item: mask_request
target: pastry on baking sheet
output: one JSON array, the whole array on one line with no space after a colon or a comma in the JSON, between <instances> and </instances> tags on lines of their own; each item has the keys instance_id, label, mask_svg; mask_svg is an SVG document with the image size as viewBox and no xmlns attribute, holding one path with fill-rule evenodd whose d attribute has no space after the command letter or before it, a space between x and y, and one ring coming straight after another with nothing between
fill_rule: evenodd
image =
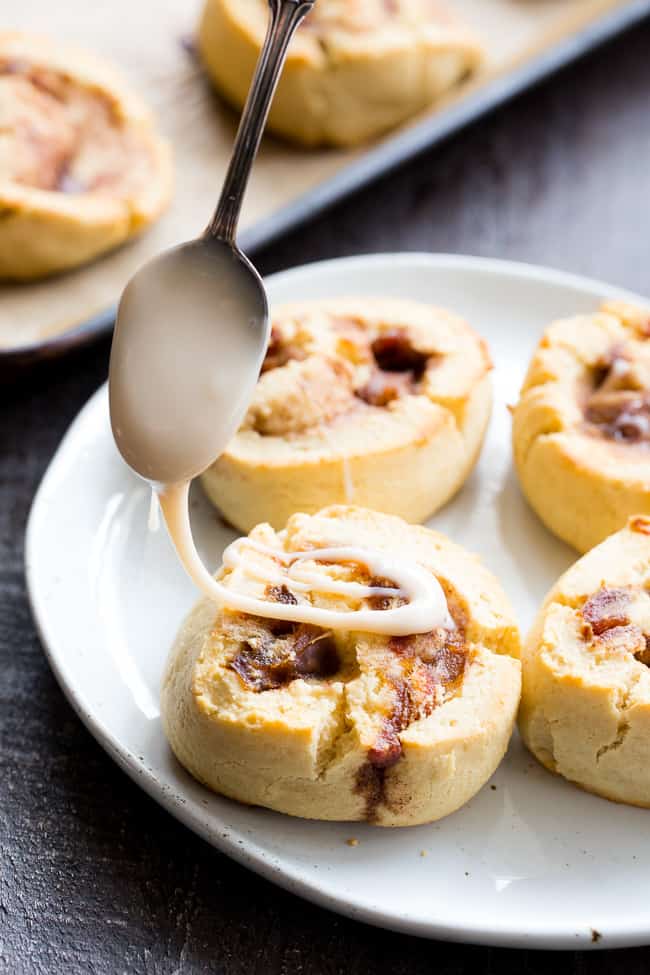
<instances>
[{"instance_id":1,"label":"pastry on baking sheet","mask_svg":"<svg viewBox=\"0 0 650 975\"><path fill-rule=\"evenodd\" d=\"M541 519L557 536L583 553L623 526L631 513L650 513L650 311L619 302L607 302L597 314L579 316L553 323L546 331L534 355L514 414L513 441L516 467L524 493Z\"/></svg>"},{"instance_id":2,"label":"pastry on baking sheet","mask_svg":"<svg viewBox=\"0 0 650 975\"><path fill-rule=\"evenodd\" d=\"M522 653L523 691L519 725L524 741L541 763L585 789L617 801L650 807L650 517L633 515L627 526L582 557L556 584L548 595Z\"/></svg>"},{"instance_id":3,"label":"pastry on baking sheet","mask_svg":"<svg viewBox=\"0 0 650 975\"><path fill-rule=\"evenodd\" d=\"M92 55L37 35L0 32L0 279L28 279L71 268L121 244L157 218L168 203L171 192L171 161L168 147L157 134L149 110L110 67Z\"/></svg>"},{"instance_id":4,"label":"pastry on baking sheet","mask_svg":"<svg viewBox=\"0 0 650 975\"><path fill-rule=\"evenodd\" d=\"M329 503L351 502L404 517L410 521L423 521L450 498L464 482L479 453L491 409L490 360L484 341L459 317L439 308L406 300L351 298L301 302L277 308L273 316L272 336L262 373L245 421L223 454L202 476L203 488L229 521L245 532L262 520L279 529L295 511L314 512Z\"/></svg>"},{"instance_id":5,"label":"pastry on baking sheet","mask_svg":"<svg viewBox=\"0 0 650 975\"><path fill-rule=\"evenodd\" d=\"M472 555L439 534L393 517L354 507L332 506L315 515L293 515L283 533L262 524L238 544L217 577L226 588L280 607L280 620L244 614L202 599L182 626L168 661L162 691L162 722L176 756L197 779L227 797L301 817L329 820L367 820L384 826L404 826L435 820L455 810L477 792L499 764L509 740L520 696L519 636L513 614L498 582ZM405 599L390 594L395 579L373 578L363 560L351 561L350 545L388 560L398 553L400 563L416 567L440 593L445 621L432 631L414 636L400 636L304 623L304 609L335 610L353 618L358 610L372 610L373 619L404 605ZM378 595L357 588L383 586ZM290 622L297 609L303 613L303 622ZM291 563L291 553L303 553L300 563Z\"/></svg>"},{"instance_id":6,"label":"pastry on baking sheet","mask_svg":"<svg viewBox=\"0 0 650 975\"><path fill-rule=\"evenodd\" d=\"M453 5L433 0L318 0L293 40L270 113L269 129L308 146L321 144L352 145L380 135L427 107L479 65L482 49L471 32L453 12ZM236 107L242 107L265 35L268 10L266 0L206 0L198 34L199 54L216 86Z\"/></svg>"}]
</instances>

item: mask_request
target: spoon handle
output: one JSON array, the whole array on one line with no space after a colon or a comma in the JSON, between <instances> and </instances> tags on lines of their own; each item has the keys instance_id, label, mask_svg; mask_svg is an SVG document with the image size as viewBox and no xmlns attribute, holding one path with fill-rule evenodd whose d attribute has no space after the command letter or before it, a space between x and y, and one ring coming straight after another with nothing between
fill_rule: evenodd
<instances>
[{"instance_id":1,"label":"spoon handle","mask_svg":"<svg viewBox=\"0 0 650 975\"><path fill-rule=\"evenodd\" d=\"M273 96L285 58L288 45L298 25L311 8L315 0L269 0L271 15L265 40L242 114L230 163L225 178L220 199L213 217L204 233L234 245L237 224L248 179L259 146Z\"/></svg>"}]
</instances>

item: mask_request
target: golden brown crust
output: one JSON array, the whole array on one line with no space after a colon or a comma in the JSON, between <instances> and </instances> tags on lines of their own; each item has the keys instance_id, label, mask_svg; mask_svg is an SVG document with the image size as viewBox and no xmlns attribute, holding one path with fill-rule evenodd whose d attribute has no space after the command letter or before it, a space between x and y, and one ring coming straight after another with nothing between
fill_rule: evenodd
<instances>
[{"instance_id":1,"label":"golden brown crust","mask_svg":"<svg viewBox=\"0 0 650 975\"><path fill-rule=\"evenodd\" d=\"M0 32L0 208L3 232L0 236L0 277L17 279L35 277L79 264L127 239L158 217L169 201L171 189L171 166L169 148L157 135L149 111L108 66L88 54L34 35Z\"/></svg>"},{"instance_id":2,"label":"golden brown crust","mask_svg":"<svg viewBox=\"0 0 650 975\"><path fill-rule=\"evenodd\" d=\"M650 737L650 519L637 516L622 530L606 540L577 562L558 582L547 597L523 650L523 691L519 722L524 742L545 766L585 789L610 799L641 806L650 806Z\"/></svg>"},{"instance_id":3,"label":"golden brown crust","mask_svg":"<svg viewBox=\"0 0 650 975\"><path fill-rule=\"evenodd\" d=\"M295 551L349 543L390 553L399 542L400 554L430 569L444 586L457 628L401 639L355 632L324 632L312 627L218 612L208 600L200 603L183 626L169 660L162 693L163 723L173 749L192 774L212 788L234 798L303 817L337 820L368 819L381 825L406 825L434 820L454 810L479 789L501 759L509 739L520 691L519 635L508 604L496 580L473 557L438 534L392 517L351 507L332 507L315 516L295 515L280 538L266 524L255 529L252 536L265 545ZM316 563L309 568L340 580L369 582L356 566ZM357 608L347 597L311 593L308 598L320 608ZM236 569L221 573L222 582L256 592L250 578ZM266 598L289 600L292 594L264 591Z\"/></svg>"},{"instance_id":4,"label":"golden brown crust","mask_svg":"<svg viewBox=\"0 0 650 975\"><path fill-rule=\"evenodd\" d=\"M556 322L547 329L531 362L513 418L513 444L516 467L522 487L533 508L552 531L580 551L586 551L613 532L622 528L631 514L650 511L650 483L646 474L650 455L650 311L618 302L609 302L597 313Z\"/></svg>"},{"instance_id":5,"label":"golden brown crust","mask_svg":"<svg viewBox=\"0 0 650 975\"><path fill-rule=\"evenodd\" d=\"M319 0L292 42L270 114L269 127L277 133L309 146L321 144L352 145L375 137L423 110L478 66L483 52L473 36L448 5L428 0ZM198 33L199 51L208 72L219 90L238 107L242 106L264 37L268 10L262 0L206 0Z\"/></svg>"},{"instance_id":6,"label":"golden brown crust","mask_svg":"<svg viewBox=\"0 0 650 975\"><path fill-rule=\"evenodd\" d=\"M294 511L314 512L329 503L350 501L417 521L424 520L462 485L478 455L491 410L490 360L485 344L461 318L436 307L397 299L344 298L300 303L277 308L266 362L244 423L221 457L203 476L204 489L230 522L245 531L263 519L280 528Z\"/></svg>"}]
</instances>

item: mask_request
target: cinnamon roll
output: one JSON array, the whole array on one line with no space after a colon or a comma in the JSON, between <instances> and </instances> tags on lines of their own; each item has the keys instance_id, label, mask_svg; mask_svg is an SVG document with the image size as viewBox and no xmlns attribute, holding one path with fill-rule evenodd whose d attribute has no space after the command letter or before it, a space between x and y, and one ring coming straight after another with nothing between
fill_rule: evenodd
<instances>
[{"instance_id":1,"label":"cinnamon roll","mask_svg":"<svg viewBox=\"0 0 650 975\"><path fill-rule=\"evenodd\" d=\"M372 139L423 110L477 67L483 54L477 40L451 8L438 0L319 0L294 37L270 113L269 129L307 146L322 144L351 145ZM264 0L206 0L198 33L199 53L216 88L239 109L243 105L265 33L268 8Z\"/></svg>"},{"instance_id":2,"label":"cinnamon roll","mask_svg":"<svg viewBox=\"0 0 650 975\"><path fill-rule=\"evenodd\" d=\"M149 111L108 65L81 51L34 35L0 32L0 279L30 279L76 266L120 244L155 220L167 205L171 191L171 165L169 149L157 134Z\"/></svg>"},{"instance_id":3,"label":"cinnamon roll","mask_svg":"<svg viewBox=\"0 0 650 975\"><path fill-rule=\"evenodd\" d=\"M477 792L499 764L509 741L520 695L519 635L510 607L497 581L468 553L439 534L389 516L354 507L332 506L315 515L294 515L282 533L262 524L224 553L224 565L217 577L225 590L224 605L202 599L181 628L167 666L162 693L162 719L169 742L181 763L206 786L231 798L297 816L326 820L365 820L385 826L401 826L433 821L455 810ZM391 636L391 631L404 628L404 613L419 620L416 635ZM431 592L431 616L409 615L417 599L426 601ZM242 598L255 601L255 612L242 613Z\"/></svg>"},{"instance_id":4,"label":"cinnamon roll","mask_svg":"<svg viewBox=\"0 0 650 975\"><path fill-rule=\"evenodd\" d=\"M626 527L583 556L554 586L544 604L523 651L523 692L519 724L525 743L542 764L585 789L613 800L650 807L650 517L633 515Z\"/></svg>"},{"instance_id":5,"label":"cinnamon roll","mask_svg":"<svg viewBox=\"0 0 650 975\"><path fill-rule=\"evenodd\" d=\"M514 414L513 437L515 463L522 488L532 507L553 533L583 553L623 526L631 513L650 513L650 312L619 302L607 302L599 313L558 321L548 328L533 358Z\"/></svg>"},{"instance_id":6,"label":"cinnamon roll","mask_svg":"<svg viewBox=\"0 0 650 975\"><path fill-rule=\"evenodd\" d=\"M403 517L412 522L423 521L449 499L465 481L479 453L491 409L490 362L485 344L462 319L441 309L405 300L352 298L304 302L278 308L273 317L272 337L257 387L244 423L221 457L202 476L205 491L230 522L245 532L263 520L279 529L295 511L314 512L330 503L350 502Z\"/></svg>"}]
</instances>

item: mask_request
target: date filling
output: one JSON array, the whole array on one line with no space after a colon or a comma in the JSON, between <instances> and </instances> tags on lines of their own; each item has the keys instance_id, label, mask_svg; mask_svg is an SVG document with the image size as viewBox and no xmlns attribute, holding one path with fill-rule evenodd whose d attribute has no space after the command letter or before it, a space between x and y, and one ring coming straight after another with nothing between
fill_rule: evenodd
<instances>
[{"instance_id":1,"label":"date filling","mask_svg":"<svg viewBox=\"0 0 650 975\"><path fill-rule=\"evenodd\" d=\"M594 387L586 402L584 415L587 431L592 434L621 444L640 445L650 444L650 392L636 374L634 364L623 347L616 346L596 368L594 376Z\"/></svg>"},{"instance_id":2,"label":"date filling","mask_svg":"<svg viewBox=\"0 0 650 975\"><path fill-rule=\"evenodd\" d=\"M339 335L338 351L340 359L353 366L366 365L364 381L358 386L350 373L348 379L352 386L351 394L371 406L383 407L395 400L408 395L417 395L421 390L421 382L428 366L439 357L435 354L422 352L414 345L407 328L402 326L387 329L373 339L369 335L361 322L334 319L331 326ZM261 370L262 375L294 361L303 362L310 354L299 342L284 337L281 326L273 324L269 344Z\"/></svg>"},{"instance_id":3,"label":"date filling","mask_svg":"<svg viewBox=\"0 0 650 975\"><path fill-rule=\"evenodd\" d=\"M355 790L364 798L366 819L373 821L378 805L386 803L386 772L402 758L403 750L400 734L413 723L428 716L460 689L470 658L465 636L466 620L465 613L455 595L446 589L445 594L454 624L454 629L439 628L424 634L390 638L373 652L371 668L381 680L387 705L376 721L374 739L357 774ZM295 680L348 680L358 675L357 669L352 673L339 650L334 633L313 625L243 615L249 636L238 644L237 651L227 665L250 691L263 692L285 687ZM265 592L266 599L294 606L298 601L287 585L268 585ZM402 597L371 597L366 602L379 612L393 608L400 603ZM374 586L392 586L391 580L369 577L364 581Z\"/></svg>"},{"instance_id":4,"label":"date filling","mask_svg":"<svg viewBox=\"0 0 650 975\"><path fill-rule=\"evenodd\" d=\"M320 679L331 678L339 672L341 663L333 633L313 625L296 623L289 621L264 619L260 617L248 617L251 633L250 638L242 643L237 653L228 665L240 678L248 688L257 692L278 689L297 679ZM266 587L266 598L285 604L297 604L297 599L286 585Z\"/></svg>"},{"instance_id":5,"label":"date filling","mask_svg":"<svg viewBox=\"0 0 650 975\"><path fill-rule=\"evenodd\" d=\"M390 806L387 790L387 772L402 759L403 749L400 735L414 722L428 716L458 692L470 662L470 654L465 635L466 617L454 593L446 589L446 598L456 629L450 630L440 628L425 634L391 638L386 649L384 672L390 689L391 707L382 719L374 742L357 774L356 792L364 798L366 821L373 822L376 818L379 805Z\"/></svg>"},{"instance_id":6,"label":"date filling","mask_svg":"<svg viewBox=\"0 0 650 975\"><path fill-rule=\"evenodd\" d=\"M429 360L427 355L419 351L412 345L406 329L396 328L388 331L374 340L370 346L373 361L370 377L366 385L356 392L356 395L367 403L374 406L383 406L403 396L417 394Z\"/></svg>"},{"instance_id":7,"label":"date filling","mask_svg":"<svg viewBox=\"0 0 650 975\"><path fill-rule=\"evenodd\" d=\"M633 587L607 587L603 586L584 603L581 613L584 624L583 636L599 648L604 646L631 653L641 663L650 667L650 636L641 625L632 621L632 607L635 600L649 598L647 592Z\"/></svg>"}]
</instances>

